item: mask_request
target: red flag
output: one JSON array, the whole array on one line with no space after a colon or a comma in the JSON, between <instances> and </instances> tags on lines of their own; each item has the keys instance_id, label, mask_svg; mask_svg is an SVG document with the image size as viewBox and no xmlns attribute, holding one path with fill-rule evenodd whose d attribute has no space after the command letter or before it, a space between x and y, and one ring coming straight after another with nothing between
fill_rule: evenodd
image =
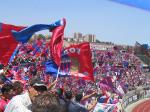
<instances>
[{"instance_id":1,"label":"red flag","mask_svg":"<svg viewBox=\"0 0 150 112\"><path fill-rule=\"evenodd\" d=\"M13 53L15 48L16 48L18 43L13 36L11 31L13 30L18 31L19 31L25 28L25 27L20 26L16 26L7 24L0 23L0 63L1 63L5 65L7 65L8 62L10 58Z\"/></svg>"},{"instance_id":2,"label":"red flag","mask_svg":"<svg viewBox=\"0 0 150 112\"><path fill-rule=\"evenodd\" d=\"M68 54L70 57L76 57L78 59L79 65L79 73L81 73L85 76L84 79L86 80L90 80L94 81L93 70L92 59L91 61L92 56L89 43L87 42L83 43L82 43L78 45L73 45L65 49L64 53Z\"/></svg>"},{"instance_id":3,"label":"red flag","mask_svg":"<svg viewBox=\"0 0 150 112\"><path fill-rule=\"evenodd\" d=\"M64 29L66 24L66 20L64 18L63 20L63 26L59 26L53 29L52 32L52 37L50 43L50 48L51 56L55 63L59 66L60 66L61 60L61 54L62 50L63 42Z\"/></svg>"}]
</instances>

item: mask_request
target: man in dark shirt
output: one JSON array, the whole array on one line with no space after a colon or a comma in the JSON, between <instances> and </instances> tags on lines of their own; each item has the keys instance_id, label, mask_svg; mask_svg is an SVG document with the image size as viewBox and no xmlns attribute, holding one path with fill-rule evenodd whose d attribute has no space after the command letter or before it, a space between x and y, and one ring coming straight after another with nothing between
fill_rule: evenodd
<instances>
[{"instance_id":1,"label":"man in dark shirt","mask_svg":"<svg viewBox=\"0 0 150 112\"><path fill-rule=\"evenodd\" d=\"M68 112L88 112L88 110L81 104L80 103L81 100L83 96L81 93L77 94L76 93L75 100L75 101L70 100L72 99L72 92L71 91L67 91L65 94L67 102L68 103L66 103L68 108Z\"/></svg>"}]
</instances>

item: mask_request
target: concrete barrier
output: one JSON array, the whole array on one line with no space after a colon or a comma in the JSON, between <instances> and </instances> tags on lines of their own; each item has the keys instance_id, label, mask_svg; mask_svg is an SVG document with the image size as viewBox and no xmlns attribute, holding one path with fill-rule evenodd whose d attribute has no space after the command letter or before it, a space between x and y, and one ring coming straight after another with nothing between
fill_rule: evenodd
<instances>
[{"instance_id":1,"label":"concrete barrier","mask_svg":"<svg viewBox=\"0 0 150 112\"><path fill-rule=\"evenodd\" d=\"M127 107L127 106L131 105L131 104L136 102L142 99L146 98L150 98L150 85L147 85L139 87L135 90L129 91L128 93L123 96L122 103L122 108L124 112L125 110Z\"/></svg>"}]
</instances>

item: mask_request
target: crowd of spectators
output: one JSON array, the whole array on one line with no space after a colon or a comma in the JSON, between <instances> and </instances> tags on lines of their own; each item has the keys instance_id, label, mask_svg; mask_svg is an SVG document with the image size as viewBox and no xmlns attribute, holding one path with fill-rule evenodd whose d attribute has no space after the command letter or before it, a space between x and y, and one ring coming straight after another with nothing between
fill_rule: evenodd
<instances>
[{"instance_id":1,"label":"crowd of spectators","mask_svg":"<svg viewBox=\"0 0 150 112\"><path fill-rule=\"evenodd\" d=\"M45 39L37 39L30 43L24 44L20 44L19 50L13 60L6 66L0 66L3 71L0 75L0 112L87 112L93 110L97 102L100 102L102 97L105 96L108 98L105 102L106 103L114 104L119 102L123 95L128 92L128 91L136 89L139 86L146 85L144 84L148 83L146 75L142 72L142 64L140 60L132 53L130 53L122 49L121 50L116 48L109 50L101 51L103 50L92 50L94 57L93 63L94 71L94 76L95 82L84 80L79 77L60 77L56 80L57 78L45 73L44 62L50 58L49 49L48 45ZM104 87L100 84L102 80L107 77L111 77L112 82L113 89L106 90L104 90ZM112 90L117 89L120 85L124 93L120 95L115 91ZM110 85L105 84L109 87Z\"/></svg>"}]
</instances>

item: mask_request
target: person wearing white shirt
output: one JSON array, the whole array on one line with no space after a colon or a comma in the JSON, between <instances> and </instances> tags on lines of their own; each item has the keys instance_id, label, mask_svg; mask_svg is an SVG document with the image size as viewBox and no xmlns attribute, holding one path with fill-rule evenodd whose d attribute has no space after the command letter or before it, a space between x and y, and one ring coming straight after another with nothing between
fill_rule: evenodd
<instances>
[{"instance_id":1,"label":"person wearing white shirt","mask_svg":"<svg viewBox=\"0 0 150 112\"><path fill-rule=\"evenodd\" d=\"M29 93L27 92L23 93L25 94L15 96L14 99L13 97L11 101L10 99L10 101L6 107L5 111L3 112L31 112L31 104L32 106L31 100L29 96Z\"/></svg>"},{"instance_id":2,"label":"person wearing white shirt","mask_svg":"<svg viewBox=\"0 0 150 112\"><path fill-rule=\"evenodd\" d=\"M47 89L46 85L44 83L37 79L33 79L32 81L31 79L30 86L26 92L20 95L18 95L12 98L6 107L4 112L32 112L31 109L33 99L34 101L35 96L36 96L40 93L42 92L40 91L46 91Z\"/></svg>"}]
</instances>

